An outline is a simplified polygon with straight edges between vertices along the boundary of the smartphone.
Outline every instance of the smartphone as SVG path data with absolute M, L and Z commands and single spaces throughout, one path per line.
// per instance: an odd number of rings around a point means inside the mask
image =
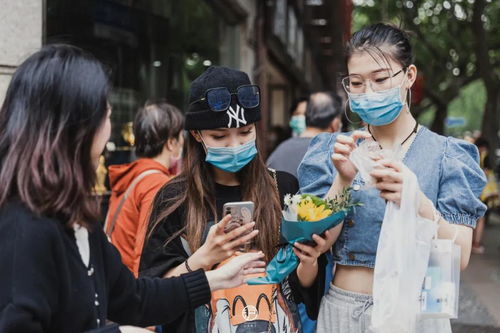
M 223 205 L 223 216 L 230 214 L 231 216 L 231 221 L 227 225 L 225 229 L 226 233 L 231 231 L 245 224 L 253 221 L 254 202 L 248 201 L 242 201 L 240 202 L 228 202 Z
M 254 203 L 250 201 L 242 201 L 240 202 L 229 202 L 223 205 L 223 215 L 225 216 L 229 214 L 231 215 L 231 220 L 226 226 L 224 231 L 227 233 L 245 224 L 253 221 Z M 244 252 L 248 252 L 252 247 L 252 241 L 248 241 L 247 243 L 243 244 L 239 247 L 239 251 Z M 251 229 L 248 232 L 242 235 L 243 236 L 251 232 Z

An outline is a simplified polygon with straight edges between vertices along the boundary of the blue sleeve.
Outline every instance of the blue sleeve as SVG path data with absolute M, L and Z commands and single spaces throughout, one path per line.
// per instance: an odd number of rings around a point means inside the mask
M 486 183 L 486 178 L 479 165 L 479 154 L 477 149 L 474 145 L 464 141 L 453 138 L 447 138 L 443 159 L 441 166 L 441 173 L 439 191 L 437 201 L 437 208 L 440 212 L 445 220 L 451 223 L 464 225 L 475 227 L 477 219 L 483 216 L 486 210 L 486 206 L 478 199 Z
M 310 143 L 307 151 L 303 159 L 298 168 L 298 175 L 300 192 L 303 193 L 311 194 L 322 197 L 327 193 L 333 182 L 336 171 L 331 160 L 331 156 L 333 152 L 333 148 L 337 134 L 322 133 L 313 138 Z

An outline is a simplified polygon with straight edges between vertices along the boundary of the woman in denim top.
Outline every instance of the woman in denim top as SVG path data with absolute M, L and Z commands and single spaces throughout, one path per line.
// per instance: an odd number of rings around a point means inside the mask
M 410 90 L 418 71 L 413 64 L 411 47 L 406 32 L 382 23 L 365 28 L 354 34 L 347 48 L 347 66 L 349 74 L 342 82 L 348 94 L 351 110 L 357 113 L 367 125 L 366 131 L 341 134 L 320 134 L 313 139 L 298 171 L 301 192 L 320 196 L 333 197 L 347 187 L 352 187 L 352 200 L 363 203 L 336 230 L 337 237 L 333 245 L 335 266 L 335 276 L 328 295 L 323 299 L 318 320 L 318 332 L 364 332 L 369 324 L 372 299 L 373 271 L 379 235 L 387 201 L 400 203 L 402 184 L 402 169 L 404 163 L 417 177 L 420 188 L 420 199 L 419 216 L 433 220 L 439 225 L 438 237 L 451 239 L 456 235 L 456 243 L 461 246 L 461 265 L 463 270 L 467 266 L 470 255 L 472 239 L 472 229 L 485 211 L 485 207 L 478 198 L 485 184 L 485 177 L 478 163 L 478 152 L 475 146 L 464 141 L 439 135 L 418 124 L 411 114 L 408 106 Z M 380 160 L 380 167 L 370 174 L 376 181 L 376 188 L 362 189 L 363 181 L 352 162 L 347 157 L 361 139 L 373 139 L 383 148 L 391 149 L 396 144 L 401 145 L 402 163 Z

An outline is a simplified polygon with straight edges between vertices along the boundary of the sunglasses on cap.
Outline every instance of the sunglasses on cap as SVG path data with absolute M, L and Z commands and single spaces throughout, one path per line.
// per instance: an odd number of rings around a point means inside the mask
M 244 108 L 254 108 L 260 105 L 260 88 L 256 85 L 242 85 L 236 89 L 236 92 L 232 93 L 225 87 L 220 87 L 208 89 L 205 93 L 206 96 L 189 104 L 197 103 L 205 100 L 210 110 L 216 112 L 220 112 L 228 110 L 230 106 L 232 98 L 232 95 L 236 95 L 237 100 L 239 105 Z

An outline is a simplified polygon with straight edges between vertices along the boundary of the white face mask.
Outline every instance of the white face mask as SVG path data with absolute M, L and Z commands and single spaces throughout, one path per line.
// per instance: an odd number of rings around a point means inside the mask
M 169 157 L 169 168 L 173 169 L 177 169 L 180 166 L 183 155 L 183 142 L 182 144 L 180 139 L 177 141 L 180 146 L 178 153 L 176 156 L 173 156 L 172 153 Z
M 351 110 L 359 115 L 362 120 L 368 124 L 375 126 L 380 126 L 392 123 L 400 114 L 405 105 L 408 105 L 406 100 L 401 99 L 401 90 L 406 79 L 405 77 L 404 81 L 398 86 L 382 91 L 356 94 L 348 93 L 350 106 Z
M 170 159 L 171 165 L 173 161 L 173 163 L 177 163 L 178 161 L 182 159 L 183 151 L 183 150 L 184 149 L 180 148 L 178 155 L 174 157 L 175 156 L 170 156 Z

